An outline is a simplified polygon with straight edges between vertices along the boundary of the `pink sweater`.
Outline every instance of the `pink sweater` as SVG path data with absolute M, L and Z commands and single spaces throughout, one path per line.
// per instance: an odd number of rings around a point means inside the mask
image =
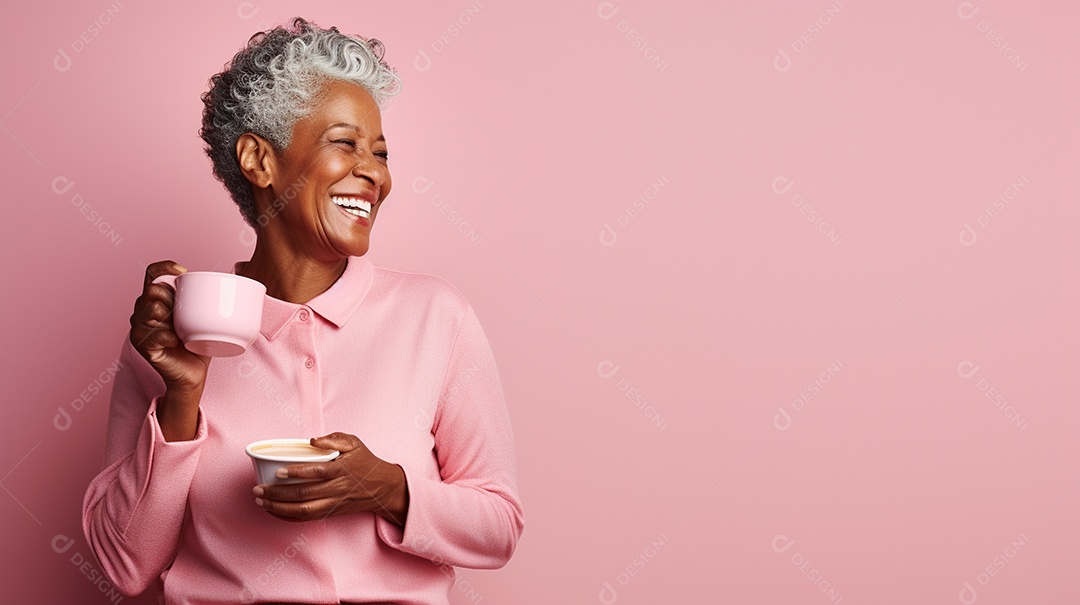
M 524 525 L 517 487 L 511 426 L 491 349 L 473 309 L 457 290 L 440 278 L 377 268 L 363 257 L 352 257 L 342 277 L 325 292 L 302 306 L 266 296 L 260 338 L 241 356 L 211 360 L 195 440 L 166 443 L 154 414 L 165 387 L 158 373 L 125 341 L 110 407 L 105 468 L 90 484 L 83 503 L 83 529 L 103 568 L 121 592 L 134 596 L 160 579 L 166 603 L 190 604 L 271 602 L 445 604 L 455 579 L 453 567 L 499 568 L 510 559 Z M 288 522 L 273 517 L 254 504 L 255 474 L 244 449 L 248 443 L 266 438 L 319 436 L 336 430 L 356 435 L 379 457 L 404 467 L 410 505 L 404 530 L 372 513 L 333 516 L 319 522 Z

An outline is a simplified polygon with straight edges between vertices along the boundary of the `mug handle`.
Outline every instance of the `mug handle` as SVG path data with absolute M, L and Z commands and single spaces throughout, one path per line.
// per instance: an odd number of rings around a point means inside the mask
M 164 274 L 154 279 L 151 283 L 155 284 L 164 282 L 175 290 L 176 288 L 175 283 L 179 275 L 168 274 Z

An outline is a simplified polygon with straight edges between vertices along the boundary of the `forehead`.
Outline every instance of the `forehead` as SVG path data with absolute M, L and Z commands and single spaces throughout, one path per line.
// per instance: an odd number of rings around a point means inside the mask
M 360 86 L 349 82 L 337 81 L 330 81 L 322 87 L 315 99 L 315 103 L 310 114 L 296 124 L 297 128 L 301 126 L 324 129 L 333 124 L 353 124 L 364 130 L 372 130 L 376 135 L 381 134 L 381 113 L 377 104 L 369 93 Z

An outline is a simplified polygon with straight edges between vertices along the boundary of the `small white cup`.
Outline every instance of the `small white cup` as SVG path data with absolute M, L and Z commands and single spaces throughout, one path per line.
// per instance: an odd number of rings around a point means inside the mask
M 310 445 L 310 439 L 301 439 L 283 438 L 281 439 L 271 439 L 253 442 L 246 447 L 246 452 L 252 460 L 257 479 L 257 484 L 284 484 L 308 482 L 314 479 L 294 478 L 281 479 L 275 476 L 279 468 L 299 463 L 332 461 L 340 455 L 340 451 L 317 448 Z

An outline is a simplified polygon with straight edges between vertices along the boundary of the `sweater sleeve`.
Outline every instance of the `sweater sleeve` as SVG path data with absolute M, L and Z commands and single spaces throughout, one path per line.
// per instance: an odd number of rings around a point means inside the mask
M 409 506 L 404 529 L 381 517 L 376 520 L 380 539 L 392 547 L 439 563 L 472 568 L 492 569 L 504 566 L 512 555 L 523 528 L 523 512 L 517 490 L 514 444 L 508 412 L 491 348 L 473 309 L 469 306 L 460 324 L 443 383 L 443 390 L 433 424 L 434 442 L 441 480 L 427 477 L 404 466 L 409 494 Z
M 198 462 L 200 449 L 206 438 L 206 423 L 201 411 L 195 440 L 166 443 L 156 417 L 156 407 L 165 388 L 160 378 L 129 342 L 125 341 L 111 399 L 107 433 L 105 468 L 89 485 L 83 501 L 83 528 L 86 539 L 108 577 L 124 595 L 133 596 L 145 591 L 172 562 L 178 546 L 186 508 L 188 491 Z

